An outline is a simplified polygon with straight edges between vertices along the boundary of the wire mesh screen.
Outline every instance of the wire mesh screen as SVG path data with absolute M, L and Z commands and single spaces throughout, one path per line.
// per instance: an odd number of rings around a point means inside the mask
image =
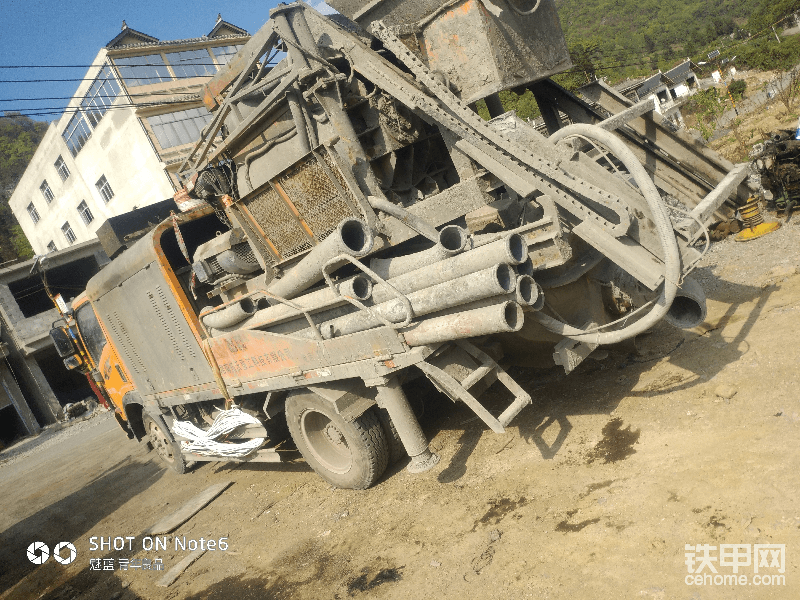
M 255 220 L 272 243 L 280 255 L 281 260 L 288 258 L 311 248 L 313 244 L 307 233 L 289 207 L 275 190 L 271 188 L 267 188 L 262 192 L 243 201 Z
M 279 260 L 284 260 L 307 250 L 330 234 L 344 218 L 361 215 L 353 208 L 357 203 L 333 159 L 325 152 L 319 157 L 326 162 L 323 166 L 316 154 L 311 154 L 272 180 L 273 185 L 242 201 L 258 225 L 280 254 Z M 276 188 L 284 193 L 289 202 L 278 192 Z M 336 178 L 336 183 L 330 178 L 328 172 Z

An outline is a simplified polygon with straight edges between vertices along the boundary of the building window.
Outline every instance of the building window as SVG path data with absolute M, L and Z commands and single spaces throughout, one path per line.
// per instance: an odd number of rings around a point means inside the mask
M 38 223 L 40 219 L 40 216 L 38 212 L 32 202 L 27 206 L 27 210 L 34 224 Z
M 96 182 L 96 186 L 105 203 L 107 203 L 114 197 L 114 193 L 107 180 L 104 175 Z
M 110 67 L 106 65 L 101 70 L 81 102 L 80 109 L 76 109 L 65 130 L 62 135 L 72 155 L 76 156 L 86 143 L 90 137 L 94 128 L 119 94 L 120 88 Z
M 120 74 L 128 86 L 138 86 L 173 80 L 160 54 L 149 55 L 124 58 L 118 58 L 114 60 L 119 69 Z
M 90 124 L 94 128 L 119 94 L 120 88 L 109 66 L 105 66 L 100 72 L 82 101 L 81 106 Z
M 47 246 L 47 250 L 48 252 L 52 252 L 57 251 L 57 248 L 54 242 L 55 241 L 50 241 Z
M 195 142 L 199 139 L 201 131 L 214 117 L 203 107 L 202 107 L 146 118 L 162 149 L 166 149 L 181 145 Z
M 44 180 L 40 186 L 40 190 L 47 203 L 50 204 L 54 199 L 54 195 L 46 180 Z
M 82 112 L 75 112 L 62 135 L 73 157 L 81 150 L 91 135 L 91 130 Z
M 213 75 L 216 71 L 216 67 L 213 62 L 209 53 L 206 49 L 199 49 L 165 54 L 167 59 L 177 79 L 207 76 Z
M 86 225 L 90 224 L 94 219 L 94 218 L 85 200 L 79 204 L 77 209 L 83 221 Z
M 65 163 L 65 162 L 60 155 L 56 161 L 55 161 L 54 165 L 62 181 L 66 181 L 66 179 L 70 177 L 70 172 Z
M 77 238 L 68 222 L 65 222 L 61 227 L 62 232 L 67 240 L 68 244 L 73 244 L 77 239 Z
M 211 49 L 218 63 L 221 65 L 227 64 L 238 52 L 244 45 L 239 45 L 223 46 L 215 47 Z

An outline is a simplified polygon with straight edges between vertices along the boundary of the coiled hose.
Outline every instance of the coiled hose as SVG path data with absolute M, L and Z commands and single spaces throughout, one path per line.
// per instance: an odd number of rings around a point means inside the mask
M 585 124 L 574 124 L 565 127 L 552 134 L 549 139 L 555 143 L 572 136 L 581 136 L 600 143 L 609 148 L 630 172 L 643 195 L 652 215 L 664 253 L 665 277 L 661 294 L 651 310 L 640 319 L 629 325 L 617 330 L 606 332 L 594 330 L 586 331 L 539 312 L 529 314 L 548 330 L 573 340 L 604 345 L 614 344 L 631 338 L 645 331 L 654 325 L 666 315 L 676 295 L 681 275 L 681 260 L 677 242 L 667 210 L 662 201 L 659 192 L 643 167 L 625 144 L 612 133 L 597 126 Z

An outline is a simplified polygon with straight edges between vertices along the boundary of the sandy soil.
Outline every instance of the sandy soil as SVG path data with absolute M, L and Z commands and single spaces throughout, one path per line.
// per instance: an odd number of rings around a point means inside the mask
M 526 598 L 800 598 L 800 483 L 798 437 L 800 414 L 796 342 L 800 334 L 800 218 L 775 234 L 743 245 L 730 239 L 714 245 L 695 274 L 707 287 L 709 302 L 707 323 L 689 332 L 661 326 L 638 341 L 638 351 L 617 349 L 602 360 L 587 360 L 569 377 L 556 370 L 515 370 L 513 374 L 535 397 L 503 436 L 492 433 L 464 406 L 455 406 L 422 385 L 414 393 L 426 400 L 424 426 L 442 460 L 434 470 L 416 476 L 395 465 L 373 489 L 361 492 L 331 488 L 294 455 L 285 465 L 203 465 L 182 477 L 161 468 L 152 452 L 125 439 L 112 419 L 102 417 L 56 443 L 43 444 L 0 466 L 3 497 L 0 518 L 0 597 L 63 599 L 167 599 Z M 716 558 L 721 544 L 785 544 L 785 585 L 687 585 L 686 544 L 712 546 Z M 167 551 L 142 551 L 143 531 L 206 487 L 221 480 L 234 482 L 224 493 L 174 533 L 181 540 L 228 537 L 228 551 L 207 551 L 168 589 L 155 586 L 163 571 L 118 569 L 119 558 L 161 558 L 167 570 L 190 552 L 176 549 L 170 535 Z M 24 549 L 37 539 L 51 546 L 69 540 L 77 546 L 77 560 L 66 567 L 51 560 L 39 567 L 28 562 Z M 91 536 L 135 536 L 131 550 L 90 550 Z M 90 559 L 114 559 L 114 571 L 90 571 Z M 484 399 L 489 408 L 499 407 L 506 398 L 493 387 Z M 755 573 L 753 565 L 738 568 L 752 583 Z M 759 574 L 779 575 L 777 566 L 761 566 Z M 733 568 L 712 562 L 719 574 L 732 575 Z

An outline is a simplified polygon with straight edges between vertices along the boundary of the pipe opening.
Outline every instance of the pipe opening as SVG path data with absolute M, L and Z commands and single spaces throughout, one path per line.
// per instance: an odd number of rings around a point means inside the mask
M 253 314 L 256 310 L 256 305 L 250 297 L 242 298 L 239 304 L 243 312 L 249 315 Z
M 673 325 L 679 328 L 692 328 L 700 324 L 705 319 L 705 308 L 696 300 L 687 296 L 677 295 L 674 300 L 667 314 L 667 320 Z
M 271 306 L 270 302 L 269 301 L 266 297 L 259 297 L 256 302 L 256 309 L 259 310 L 265 309 Z
M 351 289 L 354 297 L 360 300 L 366 300 L 371 296 L 372 288 L 372 282 L 365 277 L 361 276 L 356 276 L 351 282 Z
M 507 238 L 508 242 L 508 249 L 511 257 L 514 264 L 519 264 L 523 262 L 527 256 L 527 245 L 524 239 L 518 234 L 512 234 Z
M 460 227 L 451 225 L 450 225 L 443 228 L 439 233 L 439 243 L 443 248 L 449 252 L 459 252 L 464 250 L 468 239 L 467 232 Z
M 535 281 L 530 276 L 522 275 L 517 279 L 517 293 L 519 298 L 526 304 L 531 305 L 535 300 Z
M 516 284 L 516 277 L 512 268 L 506 264 L 498 264 L 496 270 L 496 278 L 502 289 L 507 293 L 512 291 Z
M 519 305 L 512 302 L 505 303 L 504 312 L 505 320 L 511 330 L 516 331 L 521 328 L 523 317 L 522 311 Z
M 348 219 L 342 223 L 340 231 L 341 238 L 346 247 L 355 253 L 360 253 L 366 251 L 369 238 L 364 226 L 360 221 L 353 219 Z
M 531 306 L 533 310 L 537 311 L 541 310 L 544 306 L 545 297 L 543 289 L 540 284 L 536 283 L 535 286 L 535 300 Z

